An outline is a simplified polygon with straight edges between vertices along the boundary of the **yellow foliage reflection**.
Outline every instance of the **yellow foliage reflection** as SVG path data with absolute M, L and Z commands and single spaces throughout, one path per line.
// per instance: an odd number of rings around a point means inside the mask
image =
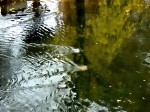
M 118 99 L 118 95 L 122 94 L 125 95 L 129 88 L 123 87 L 125 82 L 129 80 L 127 84 L 132 87 L 132 81 L 131 79 L 136 80 L 132 77 L 129 77 L 130 73 L 127 73 L 128 77 L 125 77 L 125 75 L 118 74 L 121 73 L 125 73 L 125 68 L 120 68 L 120 70 L 114 72 L 115 69 L 110 69 L 113 65 L 121 66 L 113 63 L 121 63 L 117 59 L 118 54 L 120 53 L 124 54 L 123 47 L 122 49 L 124 43 L 135 34 L 135 29 L 142 24 L 142 17 L 145 11 L 148 6 L 143 0 L 95 0 L 90 1 L 88 0 L 83 1 L 82 7 L 78 6 L 77 5 L 78 0 L 72 1 L 70 0 L 68 1 L 61 2 L 61 11 L 63 14 L 62 19 L 64 23 L 61 27 L 58 27 L 59 30 L 56 32 L 56 36 L 54 40 L 51 40 L 51 43 L 64 45 L 68 45 L 80 48 L 83 50 L 83 53 L 73 56 L 72 59 L 76 62 L 82 65 L 88 65 L 88 71 L 82 72 L 83 73 L 78 73 L 79 77 L 76 84 L 79 92 L 78 94 L 80 98 L 85 99 L 87 98 L 93 101 L 101 103 L 99 99 L 104 99 L 110 103 L 119 101 L 123 106 L 129 103 L 128 101 L 124 103 L 126 99 L 122 100 Z M 127 55 L 130 61 L 135 58 L 135 57 Z M 134 59 L 133 63 L 137 64 L 136 67 L 138 66 L 138 61 L 137 63 Z M 126 62 L 131 66 L 132 65 L 130 62 Z M 135 105 L 131 110 L 137 106 Z M 126 107 L 129 109 L 130 105 Z M 136 73 L 133 70 L 132 73 Z M 112 85 L 115 86 L 113 89 Z M 70 19 L 73 17 L 75 19 Z M 116 72 L 120 72 L 116 74 Z M 134 56 L 136 55 L 133 53 Z

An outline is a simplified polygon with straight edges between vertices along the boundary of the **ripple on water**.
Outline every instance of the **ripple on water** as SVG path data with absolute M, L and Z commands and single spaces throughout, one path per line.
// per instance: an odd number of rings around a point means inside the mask
M 7 97 L 2 98 L 4 99 L 0 101 L 0 111 L 6 110 L 19 112 L 22 111 L 39 111 L 44 110 L 44 112 L 50 112 L 48 111 L 58 110 L 58 111 L 67 109 L 67 105 L 64 104 L 63 99 L 68 98 L 70 98 L 70 89 L 72 88 L 58 88 L 58 86 L 62 83 L 66 83 L 71 80 L 70 76 L 67 74 L 70 72 L 74 72 L 80 70 L 76 64 L 69 59 L 66 55 L 74 53 L 78 53 L 81 51 L 80 50 L 72 47 L 66 46 L 49 45 L 43 44 L 22 44 L 20 50 L 21 51 L 20 55 L 16 55 L 9 58 L 10 63 L 12 67 L 11 70 L 12 76 L 12 80 L 8 83 L 10 83 L 6 90 L 1 91 L 1 93 L 4 96 L 7 94 Z M 15 43 L 14 46 L 15 48 Z M 44 47 L 44 52 L 43 50 Z
M 31 42 L 34 42 L 34 35 L 35 33 L 35 38 L 42 38 L 42 42 L 45 37 L 53 37 L 55 32 L 55 28 L 57 24 L 56 18 L 57 14 L 55 13 L 58 9 L 58 1 L 52 1 L 50 0 L 46 1 L 46 5 L 43 0 L 41 2 L 42 6 L 47 5 L 46 7 L 46 11 L 42 10 L 42 14 L 38 18 L 34 17 L 34 13 L 32 12 L 31 5 L 33 4 L 29 0 L 27 4 L 28 5 L 27 9 L 23 12 L 16 12 L 16 14 L 8 15 L 5 17 L 0 17 L 1 24 L 0 27 L 0 66 L 1 64 L 0 73 L 1 71 L 0 79 L 1 83 L 0 88 L 0 112 L 29 112 L 33 111 L 38 112 L 45 111 L 43 112 L 60 111 L 64 111 L 68 110 L 67 104 L 65 103 L 65 99 L 69 99 L 70 102 L 75 95 L 71 92 L 71 88 L 67 84 L 68 81 L 71 82 L 71 77 L 67 74 L 73 73 L 80 70 L 82 71 L 86 69 L 86 66 L 79 66 L 72 61 L 72 60 L 67 57 L 67 55 L 76 53 L 80 53 L 80 49 L 67 46 L 63 46 L 47 44 L 36 44 Z M 29 37 L 33 37 L 33 39 L 28 42 L 22 40 Z M 66 85 L 68 87 L 59 88 L 60 84 Z

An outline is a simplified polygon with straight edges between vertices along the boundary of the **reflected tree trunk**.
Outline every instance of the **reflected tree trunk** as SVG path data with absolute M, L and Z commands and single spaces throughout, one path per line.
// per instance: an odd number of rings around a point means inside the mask
M 6 16 L 7 12 L 7 8 L 5 6 L 1 6 L 1 14 L 2 16 Z
M 43 15 L 44 11 L 43 11 L 41 3 L 40 5 L 40 0 L 33 0 L 32 8 L 33 6 L 32 11 L 34 12 L 33 23 L 27 32 L 27 34 L 25 38 L 25 42 L 28 43 L 40 43 L 46 38 L 52 37 L 54 35 L 52 29 L 52 28 L 47 27 L 44 23 L 44 19 Z
M 85 15 L 85 0 L 75 0 L 76 6 L 76 16 L 77 18 L 76 27 L 77 41 L 76 39 L 75 44 L 74 46 L 78 48 L 82 48 L 80 49 L 84 50 L 85 40 L 85 34 L 84 36 L 85 30 L 84 32 L 86 24 Z M 85 56 L 84 52 L 79 53 L 81 54 L 74 54 L 74 62 L 80 65 L 87 65 L 88 63 L 88 61 L 86 55 Z M 88 82 L 88 86 L 83 88 L 85 89 L 84 90 L 88 91 L 87 92 L 85 96 L 88 96 L 88 94 L 90 83 L 91 78 L 90 73 L 89 71 L 80 73 L 78 73 L 84 75 L 85 72 L 86 74 L 86 82 L 84 82 L 83 86 L 87 84 L 84 84 Z M 81 79 L 77 78 L 79 79 L 75 79 L 74 82 L 77 86 L 78 90 L 82 88 L 81 86 L 83 85 L 78 85 Z M 81 95 L 79 94 L 78 94 L 79 96 Z M 78 99 L 78 96 L 77 97 Z
M 85 4 L 84 0 L 76 0 L 75 4 L 76 2 L 76 15 L 77 17 L 76 30 L 78 38 L 78 39 L 75 44 L 75 46 L 80 47 L 82 50 L 83 48 L 84 40 L 84 36 L 85 22 Z
M 86 25 L 86 14 L 92 16 L 94 16 L 91 14 L 97 14 L 99 13 L 98 6 L 98 1 L 96 0 L 92 1 L 80 0 L 75 0 L 76 6 L 76 15 L 77 19 L 76 26 L 76 30 L 77 38 L 74 46 L 83 50 L 87 47 L 85 43 L 85 28 L 89 28 Z M 82 72 L 80 72 L 78 73 L 79 77 L 73 80 L 77 88 L 77 92 L 78 94 L 77 98 L 79 97 L 84 99 L 85 98 L 89 98 L 89 100 L 92 95 L 91 94 L 93 89 L 90 88 L 94 88 L 93 87 L 92 83 L 95 81 L 95 77 L 92 74 L 97 75 L 94 71 L 89 68 L 89 70 Z M 86 65 L 88 66 L 90 62 L 89 61 L 87 58 L 87 57 L 84 52 L 79 53 L 81 54 L 74 54 L 74 62 L 80 65 Z
M 85 23 L 85 1 L 83 0 L 75 0 L 76 8 L 76 14 L 77 20 L 76 25 L 77 39 L 74 46 L 79 48 L 84 49 L 84 43 L 85 39 L 84 37 Z M 80 56 L 76 54 L 74 56 L 74 61 L 77 63 L 86 65 L 87 63 L 87 59 L 85 55 L 83 54 L 85 53 L 81 53 Z
M 38 17 L 42 14 L 38 11 L 40 11 L 39 8 L 40 4 L 40 0 L 33 0 L 33 12 L 35 13 L 35 17 Z
M 32 7 L 32 11 L 34 12 L 33 23 L 31 26 L 31 29 L 30 27 L 26 34 L 25 41 L 25 42 L 29 43 L 33 43 L 38 41 L 42 39 L 41 38 L 38 34 L 38 30 L 40 25 L 42 22 L 42 20 L 39 5 L 40 7 L 40 0 L 33 0 Z

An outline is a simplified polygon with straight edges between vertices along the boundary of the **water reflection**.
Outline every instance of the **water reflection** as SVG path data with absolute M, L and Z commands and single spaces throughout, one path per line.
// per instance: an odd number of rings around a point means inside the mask
M 1 104 L 1 111 L 5 110 L 16 111 L 34 111 L 40 111 L 41 109 L 45 111 L 49 111 L 58 110 L 62 108 L 63 109 L 68 108 L 63 103 L 61 100 L 68 97 L 69 99 L 70 90 L 68 89 L 61 90 L 57 89 L 57 86 L 62 82 L 66 83 L 69 81 L 71 81 L 69 76 L 67 76 L 67 72 L 72 72 L 78 70 L 78 68 L 71 61 L 61 55 L 64 53 L 59 54 L 59 51 L 57 51 L 57 47 L 59 50 L 59 46 L 50 46 L 44 45 L 43 46 L 35 44 L 27 46 L 23 46 L 25 47 L 35 49 L 39 48 L 40 49 L 45 47 L 48 49 L 47 52 L 41 54 L 37 52 L 34 52 L 30 51 L 31 54 L 24 57 L 24 54 L 20 57 L 10 60 L 13 65 L 13 69 L 12 71 L 14 75 L 17 79 L 13 83 L 12 81 L 12 86 L 1 92 L 9 95 L 5 98 L 1 98 L 4 99 L 0 102 Z M 73 48 L 69 48 L 68 47 L 68 51 L 73 52 L 74 50 Z M 61 47 L 60 45 L 60 47 L 62 53 L 63 46 Z M 66 46 L 65 51 L 67 50 Z M 59 97 L 59 96 L 63 96 L 64 97 Z M 49 108 L 48 110 L 46 109 Z
M 144 26 L 149 24 L 148 19 L 144 19 L 148 10 L 145 1 L 115 1 L 110 0 L 97 2 L 96 0 L 90 2 L 82 0 L 80 5 L 72 5 L 72 17 L 77 17 L 74 20 L 74 25 L 68 23 L 66 16 L 62 19 L 67 21 L 65 25 L 66 32 L 63 33 L 64 37 L 62 45 L 67 45 L 76 46 L 80 47 L 83 51 L 83 53 L 75 55 L 72 59 L 76 62 L 80 64 L 88 64 L 89 71 L 83 72 L 78 72 L 76 77 L 76 75 L 71 77 L 76 85 L 76 90 L 74 91 L 78 93 L 77 99 L 83 105 L 90 108 L 91 103 L 84 100 L 88 99 L 100 105 L 106 106 L 110 111 L 135 111 L 140 110 L 141 112 L 143 108 L 145 108 L 145 100 L 149 98 L 143 93 L 141 93 L 141 89 L 147 88 L 145 84 L 147 84 L 145 79 L 148 79 L 148 71 L 149 67 L 145 68 L 142 63 L 143 60 L 147 61 L 149 58 L 143 59 L 143 52 L 147 52 L 149 48 L 149 41 L 146 42 L 147 39 L 144 38 L 147 30 L 147 36 L 149 27 Z M 90 14 L 90 8 L 94 10 L 97 7 L 98 11 L 94 13 Z M 71 12 L 68 10 L 62 10 L 63 14 L 68 14 Z M 57 43 L 62 41 L 56 38 L 53 42 Z M 67 1 L 72 4 L 76 1 Z M 138 41 L 140 41 L 142 47 L 140 47 Z M 74 12 L 73 7 L 77 8 Z M 142 33 L 140 28 L 143 28 Z M 89 7 L 93 5 L 93 8 Z M 145 49 L 145 51 L 140 50 Z M 142 37 L 141 39 L 138 37 Z M 146 72 L 144 72 L 146 68 Z
M 10 13 L 15 13 L 15 11 L 21 10 L 22 11 L 27 8 L 27 1 L 25 0 L 21 1 L 23 0 L 18 0 L 12 1 L 4 0 L 0 2 L 1 11 L 1 15 L 3 16 L 7 16 L 5 15 L 9 13 L 12 14 Z
M 105 111 L 150 111 L 149 104 L 150 83 L 149 74 L 150 61 L 149 57 L 149 22 L 149 6 L 148 1 L 140 0 L 134 1 L 124 0 L 126 1 L 110 0 L 101 1 L 95 0 L 91 1 L 87 0 L 64 0 L 59 1 L 41 0 L 35 0 L 31 1 L 27 1 L 27 6 L 25 10 L 16 12 L 16 14 L 7 15 L 0 18 L 1 21 L 11 23 L 6 26 L 4 24 L 0 26 L 0 61 L 1 67 L 0 72 L 2 73 L 0 77 L 1 84 L 0 99 L 0 111 L 37 111 L 35 112 L 42 111 L 46 112 L 55 111 L 69 111 L 73 112 L 80 111 L 92 112 Z
M 40 42 L 44 40 L 45 38 L 49 38 L 54 36 L 54 29 L 48 26 L 44 23 L 44 17 L 43 17 L 46 10 L 42 5 L 39 0 L 33 0 L 32 6 L 33 6 L 32 10 L 34 13 L 33 21 L 32 25 L 28 28 L 27 29 L 25 40 L 25 42 L 30 43 L 36 42 Z
M 118 20 L 114 24 L 116 27 L 119 22 L 124 22 L 118 17 L 122 14 L 119 13 L 117 17 L 113 19 L 113 15 L 108 17 L 107 19 L 107 17 L 101 21 L 101 19 L 97 18 L 100 23 L 96 22 L 98 20 L 96 20 L 92 23 L 93 25 L 95 21 L 97 25 L 92 26 L 94 31 L 93 30 L 92 36 L 95 36 L 95 41 L 93 41 L 92 46 L 89 41 L 87 45 L 91 45 L 93 48 L 92 47 L 91 51 L 89 47 L 86 55 L 91 64 L 94 68 L 90 71 L 91 75 L 83 74 L 83 76 L 78 79 L 78 87 L 80 88 L 79 93 L 83 98 L 88 98 L 99 103 L 100 104 L 105 105 L 109 104 L 112 106 L 108 107 L 109 109 L 113 111 L 123 110 L 132 111 L 132 110 L 139 111 L 145 110 L 145 106 L 141 105 L 146 105 L 146 101 L 149 104 L 145 99 L 149 99 L 148 94 L 141 93 L 140 91 L 145 91 L 145 88 L 147 88 L 145 84 L 146 84 L 144 79 L 149 79 L 148 76 L 148 72 L 144 66 L 140 63 L 142 62 L 141 57 L 136 56 L 143 53 L 143 50 L 139 52 L 140 48 L 143 49 L 145 48 L 140 46 L 138 42 L 140 37 L 147 37 L 142 35 L 141 31 L 140 33 L 138 28 L 144 26 L 140 26 L 137 22 L 141 22 L 141 20 L 136 18 L 135 16 L 131 16 L 133 15 L 140 16 L 138 15 L 143 13 L 139 12 L 141 11 L 137 12 L 134 10 L 131 14 L 129 18 L 131 19 L 126 22 L 136 22 L 132 24 L 134 24 L 135 28 L 132 34 L 121 29 L 121 32 L 119 32 L 119 25 L 116 32 L 114 26 L 106 26 L 112 24 L 112 21 Z M 104 9 L 107 13 L 112 12 L 108 8 L 108 12 L 106 6 Z M 131 27 L 126 25 L 129 23 L 125 23 L 125 27 L 129 29 Z M 97 36 L 101 36 L 97 42 L 96 40 Z M 81 82 L 84 86 L 83 81 L 87 87 L 81 86 Z M 100 53 L 96 55 L 96 48 Z M 146 46 L 146 48 L 149 48 L 146 43 L 142 45 Z M 101 14 L 101 17 L 106 16 L 108 16 L 106 15 Z M 144 52 L 148 52 L 148 49 L 145 49 Z M 107 20 L 107 23 L 104 23 L 106 18 Z M 120 39 L 127 38 L 129 39 L 121 40 Z M 123 32 L 126 32 L 125 37 L 123 33 Z M 111 5 L 111 9 L 113 9 L 113 5 Z M 146 21 L 142 21 L 144 25 Z M 150 111 L 148 107 L 146 111 Z M 144 35 L 145 35 L 149 34 L 145 32 Z M 121 50 L 114 50 L 116 49 L 120 49 L 121 46 Z M 96 42 L 97 46 L 93 44 Z M 138 31 L 135 31 L 137 27 Z M 103 10 L 102 6 L 100 9 Z M 97 30 L 98 28 L 102 30 Z M 121 34 L 121 38 L 119 39 L 119 38 Z M 112 13 L 115 15 L 115 12 Z M 94 27 L 97 28 L 97 29 L 94 29 Z M 137 32 L 139 32 L 138 34 L 136 35 Z M 100 32 L 102 33 L 98 33 L 98 31 Z M 144 17 L 144 15 L 141 16 Z M 95 49 L 95 51 L 92 50 Z M 107 28 L 106 30 L 104 29 Z M 106 33 L 109 32 L 108 34 Z M 122 44 L 119 43 L 121 42 Z M 109 52 L 106 51 L 108 50 Z M 94 54 L 93 56 L 91 55 Z
M 48 11 L 44 9 L 44 3 L 40 1 L 34 1 L 28 3 L 27 9 L 20 13 L 26 14 L 24 16 L 20 16 L 20 18 L 15 19 L 12 21 L 12 17 L 18 17 L 18 11 L 14 14 L 8 15 L 7 14 L 5 18 L 1 17 L 1 21 L 7 21 L 11 23 L 8 27 L 2 25 L 0 31 L 1 35 L 0 39 L 1 43 L 0 42 L 1 47 L 0 51 L 1 55 L 0 54 L 1 64 L 1 73 L 2 73 L 0 77 L 1 81 L 1 85 L 0 98 L 1 98 L 0 105 L 0 111 L 13 111 L 17 112 L 24 111 L 37 111 L 35 112 L 42 111 L 46 112 L 53 111 L 64 111 L 69 109 L 65 103 L 65 100 L 69 101 L 75 96 L 71 93 L 70 88 L 58 88 L 62 83 L 66 84 L 72 81 L 68 75 L 68 73 L 72 74 L 76 71 L 80 70 L 76 64 L 66 57 L 66 55 L 74 53 L 78 53 L 81 51 L 72 47 L 67 46 L 63 46 L 48 44 L 44 44 L 44 39 L 51 35 L 52 33 L 51 29 L 53 29 L 56 27 L 56 14 Z M 49 2 L 54 5 L 51 7 L 48 6 L 45 8 L 49 8 L 53 11 L 57 12 L 57 2 Z M 52 20 L 52 22 L 48 22 Z M 55 23 L 51 23 L 54 21 Z

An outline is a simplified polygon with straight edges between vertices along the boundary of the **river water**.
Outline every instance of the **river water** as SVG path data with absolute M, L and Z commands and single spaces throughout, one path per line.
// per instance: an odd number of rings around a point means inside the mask
M 135 1 L 125 0 L 95 0 L 91 1 L 87 0 L 27 0 L 13 0 L 8 2 L 4 1 L 0 3 L 1 10 L 0 21 L 0 112 L 149 112 L 150 110 L 150 36 L 150 15 L 150 4 L 149 0 L 139 0 Z

